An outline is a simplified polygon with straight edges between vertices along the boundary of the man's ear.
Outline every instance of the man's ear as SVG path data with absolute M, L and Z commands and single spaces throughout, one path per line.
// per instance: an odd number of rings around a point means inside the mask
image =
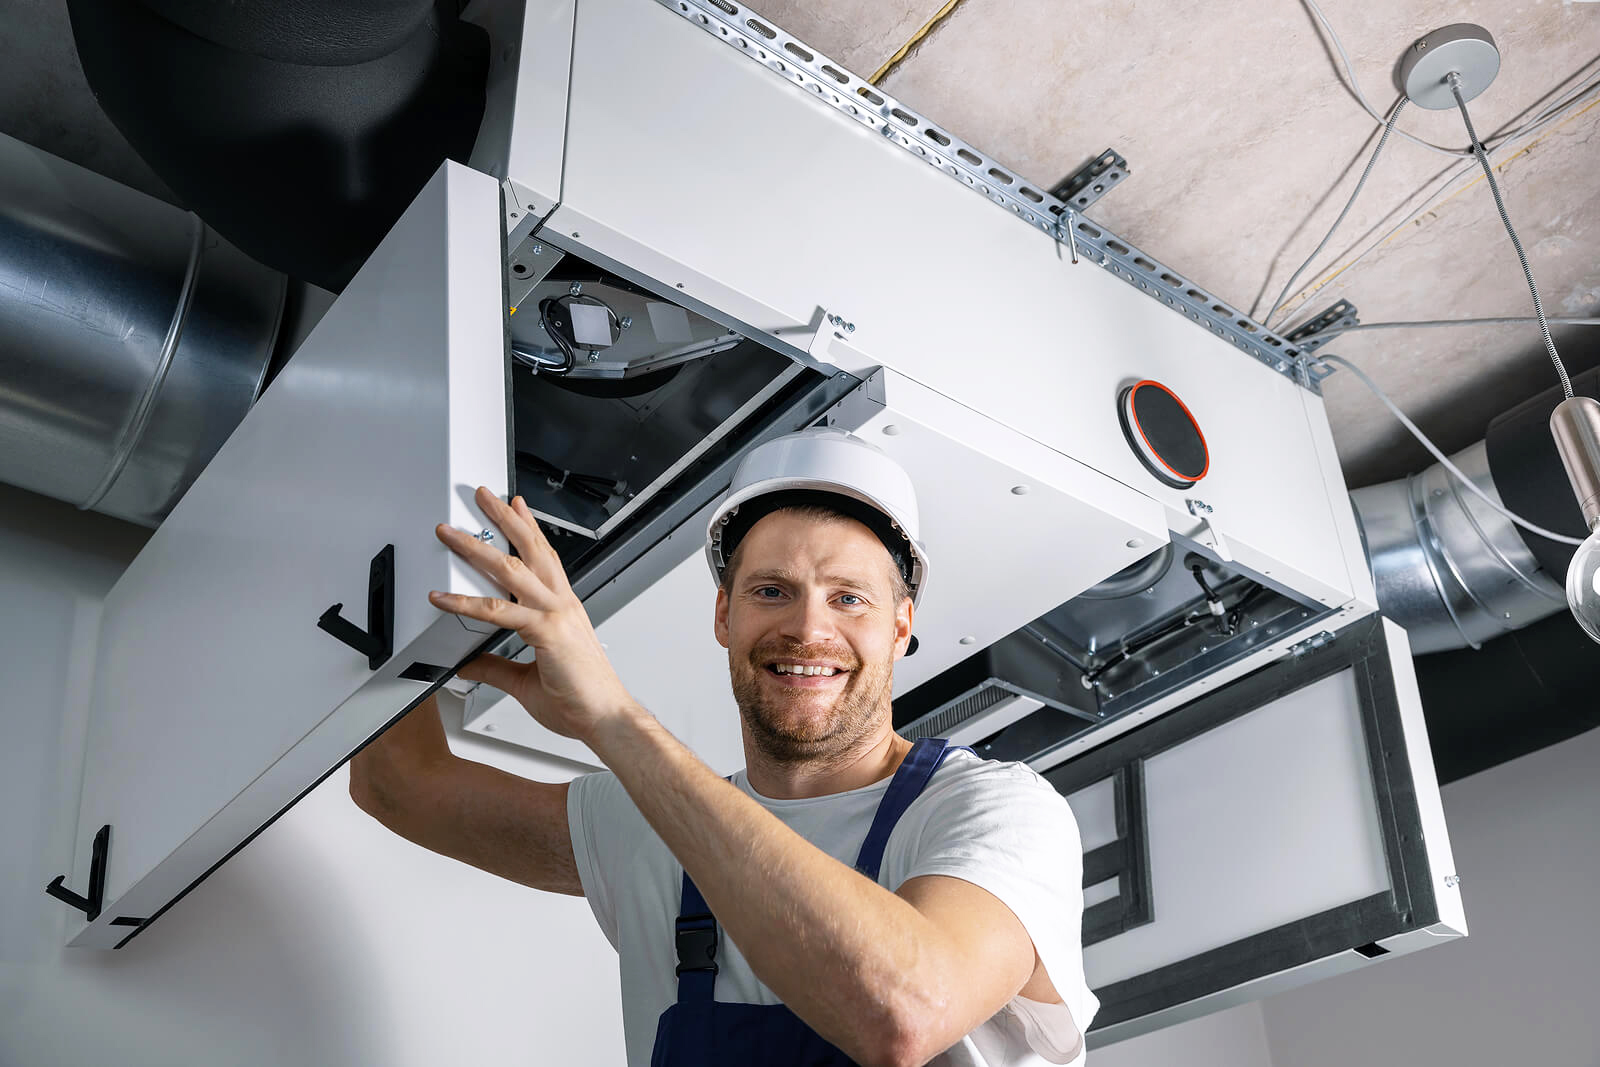
M 911 638 L 914 610 L 911 598 L 909 596 L 902 599 L 896 611 L 895 622 L 895 633 L 896 631 L 894 658 L 897 660 L 904 657 Z
M 728 620 L 729 598 L 726 589 L 719 587 L 714 610 L 714 634 L 721 647 L 728 648 L 730 643 L 730 638 Z

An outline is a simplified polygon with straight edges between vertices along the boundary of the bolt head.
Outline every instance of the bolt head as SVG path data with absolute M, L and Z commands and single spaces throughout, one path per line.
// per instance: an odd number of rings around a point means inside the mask
M 633 321 L 631 316 L 624 316 L 619 321 L 620 328 L 625 330 L 631 328 Z
M 531 251 L 533 255 L 542 255 L 543 251 L 543 247 L 542 244 L 536 244 L 532 246 Z
M 582 286 L 579 282 L 575 281 L 569 285 L 569 295 L 575 296 L 580 294 L 582 290 Z

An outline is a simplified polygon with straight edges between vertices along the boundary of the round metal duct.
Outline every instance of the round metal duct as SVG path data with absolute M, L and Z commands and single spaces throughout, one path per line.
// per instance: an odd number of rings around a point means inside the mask
M 1438 463 L 1417 474 L 1350 493 L 1362 531 L 1382 613 L 1407 629 L 1413 653 L 1419 654 L 1477 645 L 1566 608 L 1563 587 L 1544 571 L 1515 526 L 1467 491 Z M 1450 458 L 1493 499 L 1500 500 L 1490 468 L 1482 440 Z
M 8 137 L 0 136 L 0 480 L 148 527 L 159 523 L 253 405 L 274 348 L 285 302 L 287 279 L 244 256 L 192 215 Z

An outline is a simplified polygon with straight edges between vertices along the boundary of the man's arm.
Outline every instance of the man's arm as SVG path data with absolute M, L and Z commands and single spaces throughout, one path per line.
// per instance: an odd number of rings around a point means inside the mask
M 758 975 L 792 1011 L 857 1061 L 867 1064 L 921 1064 L 959 1040 L 1020 992 L 1044 1001 L 1058 1000 L 1019 919 L 991 893 L 961 879 L 938 876 L 915 878 L 893 894 L 811 845 L 735 787 L 721 779 L 642 710 L 636 709 L 603 720 L 587 741 L 617 775 L 639 809 L 691 875 L 716 917 Z
M 455 756 L 448 748 L 435 697 L 431 696 L 350 760 L 350 794 L 359 807 L 392 831 L 428 849 L 530 887 L 573 895 L 582 895 L 571 842 L 566 806 L 568 785 L 533 782 L 486 765 Z

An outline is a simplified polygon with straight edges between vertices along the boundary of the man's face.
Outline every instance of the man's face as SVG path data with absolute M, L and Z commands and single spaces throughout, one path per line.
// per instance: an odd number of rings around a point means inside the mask
M 733 582 L 718 593 L 715 625 L 717 640 L 728 649 L 732 687 L 750 738 L 770 758 L 788 763 L 840 753 L 875 730 L 889 712 L 893 661 L 903 655 L 911 630 L 911 600 L 895 598 L 894 565 L 882 544 L 863 524 L 847 519 L 826 520 L 779 510 L 758 520 L 741 543 Z M 818 673 L 791 673 L 795 666 L 824 668 Z

